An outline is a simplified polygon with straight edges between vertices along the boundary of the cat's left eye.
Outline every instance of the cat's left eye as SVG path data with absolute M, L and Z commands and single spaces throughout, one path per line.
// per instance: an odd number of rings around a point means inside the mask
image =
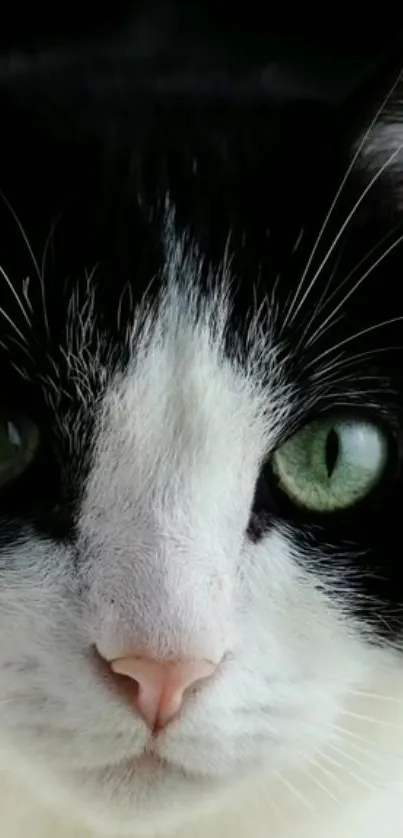
M 39 444 L 39 429 L 30 419 L 12 416 L 0 411 L 0 489 L 20 476 L 30 464 L 34 458 Z
M 389 446 L 386 432 L 376 424 L 361 418 L 334 416 L 313 421 L 298 432 L 272 455 L 271 466 L 279 487 L 297 506 L 317 512 L 331 512 L 351 507 L 371 492 L 383 477 L 388 461 Z

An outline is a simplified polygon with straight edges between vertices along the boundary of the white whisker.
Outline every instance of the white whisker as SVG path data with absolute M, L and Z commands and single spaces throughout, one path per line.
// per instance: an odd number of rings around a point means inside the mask
M 294 254 L 298 249 L 301 243 L 304 233 L 304 228 L 301 228 L 300 232 L 298 233 L 297 238 L 293 247 L 290 254 Z
M 321 294 L 317 305 L 311 317 L 309 318 L 308 322 L 304 327 L 300 338 L 297 344 L 296 352 L 298 352 L 304 342 L 307 343 L 306 339 L 313 322 L 318 319 L 319 316 L 328 303 L 328 299 L 326 299 L 326 295 L 332 283 L 340 263 L 343 253 L 343 249 L 341 249 L 336 260 L 328 280 Z M 321 329 L 321 324 L 318 330 L 319 332 Z
M 336 767 L 340 769 L 351 777 L 364 787 L 372 792 L 377 788 L 361 776 L 357 774 L 347 766 L 332 757 L 326 753 L 322 753 L 320 757 Z
M 23 379 L 28 381 L 30 380 L 24 368 L 21 367 L 12 361 L 10 361 L 10 364 L 14 369 Z
M 297 789 L 292 785 L 290 781 L 283 776 L 280 772 L 276 770 L 273 773 L 288 790 L 291 794 L 294 797 L 302 803 L 310 812 L 314 812 L 315 808 L 311 802 Z
M 354 696 L 362 696 L 370 699 L 374 699 L 382 701 L 391 702 L 403 706 L 403 698 L 399 698 L 395 696 L 376 693 L 374 692 L 368 692 L 360 689 L 350 690 L 350 694 Z
M 362 769 L 370 775 L 376 780 L 380 780 L 379 774 L 374 771 L 373 769 L 353 755 L 347 750 L 336 745 L 332 743 L 329 747 L 334 752 L 338 754 L 343 758 L 348 760 L 354 765 Z
M 44 320 L 46 331 L 49 337 L 49 327 L 47 313 L 45 291 L 44 278 L 40 270 L 39 265 L 32 247 L 22 224 L 15 211 L 3 192 L 0 192 L 1 196 L 9 210 L 19 230 L 27 249 L 35 269 L 40 285 Z
M 13 295 L 28 325 L 31 326 L 31 321 L 20 298 L 11 281 L 1 265 L 0 266 L 0 274 L 5 281 L 9 289 Z
M 23 280 L 22 291 L 24 299 L 26 303 L 32 314 L 33 310 L 31 302 L 29 298 L 29 289 L 30 277 L 28 276 Z
M 360 743 L 364 745 L 369 745 L 373 748 L 373 742 L 369 739 L 337 723 L 333 722 L 329 722 L 329 725 L 332 730 L 341 735 L 342 738 L 348 737 L 348 738 Z M 381 749 L 377 748 L 378 751 L 381 750 L 381 754 L 385 754 L 385 756 L 388 756 L 388 751 L 383 748 Z
M 28 344 L 25 337 L 21 331 L 18 328 L 14 322 L 4 310 L 4 309 L 0 307 L 0 313 L 11 326 L 16 333 L 27 346 Z
M 403 321 L 403 315 L 402 315 L 373 325 L 351 335 L 339 342 L 322 353 L 321 358 L 325 357 L 338 349 L 363 336 L 383 327 L 399 322 Z M 313 364 L 317 365 L 317 359 L 307 362 L 306 368 L 310 368 Z
M 397 232 L 400 225 L 396 225 L 393 229 L 388 231 L 360 260 L 342 281 L 337 284 L 337 288 L 333 291 L 325 301 L 323 306 L 316 312 L 319 314 L 331 303 L 334 298 L 339 295 L 340 291 L 365 264 L 375 252 L 379 250 L 392 235 Z M 343 247 L 340 252 L 339 257 L 336 263 L 336 268 L 340 261 L 343 251 Z M 335 273 L 335 268 L 334 267 L 331 276 L 332 279 Z M 322 293 L 321 298 L 322 299 L 324 295 Z M 329 282 L 326 287 L 326 289 L 329 285 Z
M 326 786 L 315 776 L 313 772 L 309 771 L 307 768 L 303 768 L 302 771 L 315 785 L 339 807 L 341 806 L 341 801 L 334 795 L 330 789 Z
M 382 719 L 354 712 L 343 708 L 340 712 L 342 715 L 346 715 L 352 718 L 366 722 L 369 722 L 375 725 L 386 725 L 384 726 L 395 728 L 399 730 L 403 729 L 403 724 L 401 723 L 392 721 L 384 718 Z
M 354 741 L 349 741 L 348 746 L 349 749 L 352 749 L 367 759 L 371 759 L 379 764 L 385 763 L 385 759 L 383 759 L 378 755 L 376 755 L 367 748 L 366 748 Z
M 396 346 L 387 345 L 383 347 L 376 347 L 373 349 L 354 354 L 346 358 L 341 352 L 333 362 L 325 366 L 314 371 L 311 376 L 312 382 L 316 379 L 321 381 L 325 375 L 325 380 L 331 381 L 333 377 L 327 376 L 328 372 L 336 371 L 337 375 L 334 375 L 334 380 L 347 380 L 347 377 L 340 379 L 339 373 L 343 370 L 355 366 L 357 362 L 374 356 L 380 353 L 396 350 Z M 317 359 L 319 364 L 324 353 Z M 366 378 L 360 374 L 360 381 Z M 369 380 L 373 380 L 373 376 L 367 376 Z
M 287 313 L 284 325 L 288 322 L 291 316 L 295 319 L 296 315 L 303 305 L 307 297 L 344 231 L 368 192 L 387 167 L 400 152 L 403 144 L 391 155 L 372 179 L 354 206 L 340 229 L 319 268 L 315 273 L 302 298 L 299 302 L 298 298 L 313 260 L 338 201 L 372 130 L 401 80 L 402 74 L 400 73 L 379 107 L 364 134 L 354 154 L 328 211 L 311 252 L 299 283 L 292 303 Z M 293 313 L 293 307 L 297 301 L 297 309 Z
M 327 330 L 327 324 L 333 325 L 332 321 L 334 317 L 347 301 L 362 284 L 365 280 L 375 269 L 403 240 L 403 234 L 398 237 L 364 273 L 357 281 L 339 303 L 325 319 L 321 324 L 320 328 L 316 334 L 311 339 L 306 342 L 306 346 L 312 346 Z

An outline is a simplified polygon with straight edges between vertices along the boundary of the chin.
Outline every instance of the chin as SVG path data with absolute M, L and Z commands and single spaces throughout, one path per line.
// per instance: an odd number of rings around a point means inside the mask
M 203 815 L 216 809 L 237 784 L 241 783 L 248 772 L 234 772 L 220 778 L 189 772 L 165 760 L 149 753 L 140 757 L 97 769 L 73 773 L 68 776 L 69 793 L 90 827 L 105 835 L 115 835 L 117 827 L 123 835 L 137 833 L 142 834 L 166 832 L 194 818 L 198 811 Z

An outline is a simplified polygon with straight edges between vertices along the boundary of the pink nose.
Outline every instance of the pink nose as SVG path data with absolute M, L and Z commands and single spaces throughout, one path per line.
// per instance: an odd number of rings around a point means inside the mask
M 190 687 L 194 687 L 201 681 L 212 676 L 217 667 L 214 663 L 204 660 L 160 662 L 156 660 L 132 657 L 127 657 L 114 660 L 110 664 L 111 668 L 116 674 L 121 675 L 133 680 L 136 686 L 133 692 L 133 700 L 134 708 L 152 730 L 164 728 L 178 713 L 182 706 L 185 697 L 185 693 Z

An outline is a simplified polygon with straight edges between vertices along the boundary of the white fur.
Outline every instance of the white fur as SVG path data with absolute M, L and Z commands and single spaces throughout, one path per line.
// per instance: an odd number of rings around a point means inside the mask
M 185 293 L 179 279 L 197 275 L 198 266 L 171 249 L 165 292 L 158 309 L 139 309 L 133 333 L 133 362 L 125 371 L 114 370 L 100 407 L 94 451 L 78 518 L 78 543 L 61 547 L 26 530 L 19 545 L 7 551 L 0 570 L 0 833 L 7 838 L 101 838 L 165 832 L 176 838 L 246 837 L 307 838 L 341 836 L 345 838 L 389 838 L 403 835 L 403 660 L 400 652 L 371 645 L 369 636 L 349 614 L 348 579 L 343 596 L 315 576 L 313 555 L 302 555 L 295 532 L 276 524 L 258 544 L 247 538 L 246 530 L 260 464 L 274 447 L 293 408 L 292 386 L 282 374 L 275 345 L 266 346 L 265 384 L 261 372 L 262 344 L 254 340 L 246 367 L 226 357 L 222 345 L 228 311 L 226 293 L 213 295 L 200 311 L 194 291 Z M 181 715 L 157 741 L 156 750 L 168 761 L 168 771 L 134 770 L 130 763 L 149 743 L 148 730 L 126 703 L 101 676 L 91 651 L 94 644 L 107 656 L 135 648 L 150 655 L 223 658 L 216 677 L 186 703 Z M 85 356 L 77 354 L 73 375 L 85 374 Z M 64 423 L 60 430 L 74 439 L 80 427 Z
M 401 702 L 403 683 L 401 672 L 395 666 L 400 662 L 381 654 L 378 658 L 378 673 L 373 654 L 373 676 L 379 680 L 384 692 L 379 699 L 350 696 L 345 708 L 366 718 L 349 718 L 342 712 L 338 723 L 345 728 L 345 735 L 336 727 L 327 749 L 313 759 L 275 777 L 270 770 L 261 771 L 259 776 L 251 777 L 243 790 L 235 789 L 216 812 L 198 811 L 180 826 L 165 829 L 170 838 L 218 838 L 227 834 L 237 838 L 266 838 L 269 834 L 281 838 L 314 838 L 325 835 L 331 838 L 377 838 L 381 835 L 397 838 L 403 834 L 402 754 L 402 734 L 403 718 Z M 80 807 L 68 806 L 56 797 L 47 806 L 38 801 L 38 790 L 32 791 L 33 775 L 17 780 L 8 769 L 5 775 L 0 774 L 2 835 L 13 838 L 99 838 L 105 834 L 104 829 L 90 828 L 82 824 Z M 127 836 L 131 832 L 110 829 L 107 834 L 116 838 Z M 376 682 L 365 685 L 370 689 L 380 685 Z M 53 789 L 49 787 L 46 793 L 52 798 Z

